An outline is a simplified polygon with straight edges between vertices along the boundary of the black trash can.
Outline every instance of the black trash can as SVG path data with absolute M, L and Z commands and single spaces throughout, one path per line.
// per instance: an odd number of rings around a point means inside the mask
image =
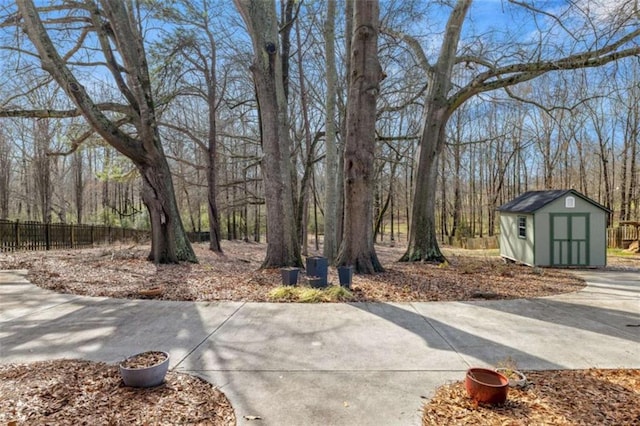
M 328 284 L 327 280 L 328 276 L 328 262 L 327 258 L 320 256 L 314 256 L 306 258 L 306 273 L 308 277 L 320 277 L 320 285 L 325 288 Z

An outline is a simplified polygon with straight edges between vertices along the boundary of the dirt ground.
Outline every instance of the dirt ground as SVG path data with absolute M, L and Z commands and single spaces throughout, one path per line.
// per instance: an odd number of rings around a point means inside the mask
M 121 383 L 115 366 L 85 361 L 59 360 L 39 363 L 0 366 L 0 422 L 8 425 L 27 424 L 124 424 L 181 424 L 232 425 L 237 421 L 225 396 L 213 386 L 195 377 L 169 372 L 165 386 L 144 390 L 128 388 Z M 0 253 L 0 269 L 29 269 L 28 279 L 36 285 L 63 293 L 120 298 L 209 301 L 272 301 L 268 293 L 282 284 L 279 270 L 259 270 L 266 248 L 263 243 L 224 242 L 225 255 L 213 254 L 203 243 L 194 246 L 199 264 L 155 265 L 145 261 L 149 246 L 121 245 L 88 249 L 41 252 Z M 423 425 L 457 424 L 524 425 L 640 424 L 640 370 L 590 370 L 526 372 L 530 383 L 524 390 L 511 390 L 508 402 L 502 407 L 479 406 L 469 399 L 461 382 L 443 385 L 424 406 Z M 376 251 L 387 272 L 368 276 L 354 276 L 352 287 L 352 300 L 375 302 L 448 301 L 537 297 L 576 291 L 584 287 L 584 283 L 566 270 L 535 268 L 506 263 L 493 251 L 444 250 L 448 264 L 398 263 L 403 247 L 376 246 Z M 640 270 L 640 255 L 609 257 L 609 269 Z M 338 282 L 335 268 L 329 268 L 329 282 Z

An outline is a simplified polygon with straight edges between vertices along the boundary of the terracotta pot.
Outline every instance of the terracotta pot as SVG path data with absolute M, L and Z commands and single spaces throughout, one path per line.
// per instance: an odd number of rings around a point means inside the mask
M 467 370 L 465 381 L 465 385 L 467 392 L 472 399 L 480 403 L 495 404 L 502 404 L 506 401 L 509 387 L 509 380 L 503 375 L 493 370 L 482 368 L 471 368 Z

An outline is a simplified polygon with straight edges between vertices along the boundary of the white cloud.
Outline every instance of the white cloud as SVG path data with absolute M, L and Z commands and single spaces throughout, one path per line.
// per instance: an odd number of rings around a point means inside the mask
M 638 14 L 638 0 L 579 0 L 575 2 L 579 8 L 585 11 L 590 16 L 597 21 L 604 22 L 613 22 L 621 20 L 626 20 L 633 14 Z

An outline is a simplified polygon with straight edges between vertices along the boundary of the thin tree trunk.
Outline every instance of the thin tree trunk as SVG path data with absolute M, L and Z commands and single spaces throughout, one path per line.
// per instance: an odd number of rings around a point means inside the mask
M 73 156 L 73 162 L 72 160 L 74 175 L 74 194 L 76 209 L 76 220 L 78 224 L 83 223 L 84 201 L 84 185 L 83 166 L 82 151 L 76 151 Z
M 338 235 L 337 230 L 341 215 L 338 209 L 339 188 L 337 184 L 338 164 L 338 155 L 336 141 L 336 126 L 335 122 L 336 104 L 336 83 L 337 79 L 335 45 L 335 18 L 336 0 L 327 0 L 327 15 L 324 25 L 324 32 L 326 67 L 326 78 L 327 88 L 325 102 L 326 111 L 325 124 L 326 164 L 326 177 L 324 232 L 323 254 L 331 264 L 335 258 L 338 250 Z
M 0 128 L 0 219 L 7 219 L 9 216 L 9 205 L 10 185 L 12 173 L 11 160 L 11 148 L 6 137 L 5 137 Z
M 303 50 L 300 34 L 299 23 L 296 23 L 296 37 L 298 68 L 298 74 L 300 89 L 302 117 L 303 117 L 304 137 L 306 148 L 306 155 L 304 175 L 301 181 L 300 190 L 300 195 L 298 198 L 298 207 L 296 223 L 300 232 L 300 239 L 303 252 L 301 253 L 306 256 L 308 252 L 308 226 L 310 181 L 313 176 L 315 149 L 317 138 L 312 139 L 311 134 L 308 112 L 308 99 L 305 79 L 302 50 Z
M 209 227 L 210 240 L 209 245 L 209 250 L 219 253 L 223 252 L 221 245 L 220 216 L 216 200 L 217 194 L 217 144 L 218 146 L 216 120 L 217 110 L 217 100 L 216 91 L 217 81 L 216 58 L 216 45 L 212 34 L 207 32 L 212 51 L 210 62 L 210 69 L 208 75 L 206 75 L 207 83 L 207 98 L 209 110 L 208 119 L 209 123 L 207 153 L 207 192 Z

